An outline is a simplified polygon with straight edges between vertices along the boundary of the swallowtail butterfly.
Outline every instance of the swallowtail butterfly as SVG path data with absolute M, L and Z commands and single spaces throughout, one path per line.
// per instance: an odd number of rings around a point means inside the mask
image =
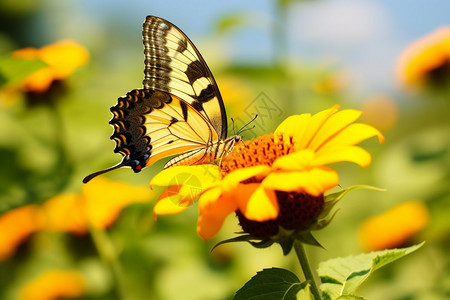
M 164 168 L 185 163 L 198 164 L 207 161 L 217 161 L 232 150 L 235 143 L 241 141 L 241 137 L 237 135 L 227 138 L 227 118 L 223 101 L 213 75 L 199 52 L 187 36 L 178 28 L 166 20 L 148 15 L 143 25 L 143 38 L 145 61 L 143 88 L 133 90 L 118 99 L 117 105 L 111 108 L 113 116 L 110 122 L 114 129 L 111 139 L 117 143 L 114 152 L 124 155 L 122 161 L 113 167 L 91 174 L 84 178 L 84 183 L 99 175 L 121 167 L 130 167 L 136 172 L 162 158 L 178 154 L 167 162 Z

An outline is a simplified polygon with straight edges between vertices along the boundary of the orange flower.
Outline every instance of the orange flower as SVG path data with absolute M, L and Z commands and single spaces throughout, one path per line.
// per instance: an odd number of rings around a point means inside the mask
M 161 172 L 152 179 L 151 185 L 169 186 L 174 176 L 181 172 L 192 172 L 202 182 L 208 178 L 208 183 L 198 187 L 200 213 L 197 230 L 204 239 L 209 239 L 217 233 L 227 216 L 235 211 L 238 217 L 244 231 L 258 237 L 276 236 L 280 226 L 287 230 L 300 230 L 314 222 L 322 210 L 324 203 L 323 193 L 339 184 L 336 171 L 324 165 L 342 161 L 350 161 L 364 167 L 370 164 L 371 158 L 368 152 L 355 145 L 368 138 L 376 135 L 382 143 L 383 137 L 379 131 L 369 125 L 353 123 L 360 115 L 360 111 L 352 110 L 338 111 L 338 105 L 313 116 L 306 114 L 292 116 L 288 118 L 276 129 L 275 133 L 257 138 L 244 145 L 237 145 L 232 153 L 223 159 L 221 167 L 208 165 L 170 168 Z M 165 210 L 154 210 L 158 215 L 179 212 L 176 195 L 169 197 L 160 197 L 156 207 L 164 206 Z M 191 197 L 184 204 L 194 202 Z M 187 200 L 183 195 L 180 200 Z M 186 187 L 182 184 L 180 190 Z
M 84 64 L 88 61 L 89 55 L 85 48 L 70 40 L 63 40 L 52 44 L 48 45 L 38 49 L 29 47 L 15 51 L 11 54 L 16 58 L 31 59 L 39 59 L 46 63 L 48 67 L 37 71 L 27 77 L 22 84 L 22 90 L 29 92 L 42 92 L 46 91 L 54 80 L 61 80 L 67 78 L 78 67 Z
M 397 71 L 399 78 L 405 85 L 414 86 L 422 86 L 426 84 L 437 84 L 449 82 L 450 74 L 450 26 L 446 26 L 440 28 L 428 35 L 418 40 L 406 48 L 401 55 L 399 61 Z
M 27 205 L 7 212 L 0 216 L 0 261 L 5 259 L 12 255 L 20 243 L 24 241 L 31 234 L 41 229 L 43 225 L 43 217 L 38 206 L 34 205 Z
M 372 125 L 381 130 L 385 131 L 391 129 L 396 123 L 398 119 L 399 112 L 398 111 L 398 107 L 394 99 L 389 96 L 385 95 L 375 95 L 365 100 L 362 105 L 363 116 L 365 122 Z
M 53 269 L 55 270 L 49 270 L 41 274 L 36 278 L 25 284 L 21 289 L 19 299 L 24 300 L 51 300 L 71 298 L 76 298 L 82 296 L 86 290 L 86 285 L 82 276 L 78 272 L 61 270 Z
M 46 201 L 43 205 L 47 220 L 47 229 L 55 231 L 70 232 L 77 234 L 82 234 L 88 231 L 89 226 L 94 226 L 95 228 L 104 229 L 112 225 L 119 215 L 123 208 L 130 204 L 146 202 L 151 199 L 151 193 L 148 189 L 143 187 L 133 186 L 123 182 L 116 182 L 101 178 L 97 178 L 87 185 L 83 185 L 81 195 L 73 194 L 58 195 Z
M 427 208 L 422 202 L 416 201 L 409 201 L 396 206 L 386 212 L 368 219 L 361 225 L 359 233 L 359 238 L 361 246 L 367 251 L 373 251 L 394 248 L 403 246 L 416 234 L 424 229 L 428 221 L 428 212 Z

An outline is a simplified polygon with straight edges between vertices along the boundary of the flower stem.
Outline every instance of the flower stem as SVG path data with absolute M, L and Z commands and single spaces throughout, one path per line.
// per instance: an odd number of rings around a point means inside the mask
M 112 242 L 106 233 L 102 230 L 91 227 L 89 231 L 91 235 L 97 250 L 101 258 L 109 267 L 113 277 L 116 295 L 117 300 L 122 299 L 126 299 L 125 289 L 121 270 L 120 266 L 117 260 L 117 253 L 115 248 Z
M 316 300 L 320 300 L 322 299 L 321 294 L 317 286 L 311 269 L 302 243 L 300 241 L 296 240 L 295 240 L 294 244 L 294 248 L 300 263 L 303 273 L 305 277 L 310 283 L 311 292 Z

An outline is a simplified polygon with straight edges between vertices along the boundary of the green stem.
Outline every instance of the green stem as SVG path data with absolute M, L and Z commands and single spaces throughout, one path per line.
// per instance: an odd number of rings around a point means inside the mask
M 321 294 L 317 286 L 311 269 L 302 243 L 300 241 L 296 240 L 295 240 L 294 244 L 294 248 L 300 263 L 303 273 L 305 277 L 310 283 L 311 291 L 313 295 L 316 300 L 320 300 L 322 299 Z
M 120 266 L 118 262 L 117 256 L 117 252 L 112 242 L 108 236 L 105 231 L 91 227 L 90 232 L 97 250 L 101 258 L 109 267 L 114 280 L 114 285 L 116 292 L 116 299 L 127 299 L 125 290 L 126 291 Z

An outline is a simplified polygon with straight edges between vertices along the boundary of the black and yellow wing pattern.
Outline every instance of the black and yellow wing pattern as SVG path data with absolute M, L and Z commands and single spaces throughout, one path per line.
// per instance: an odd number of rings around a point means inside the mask
M 196 47 L 181 30 L 169 22 L 158 17 L 148 16 L 143 24 L 143 36 L 145 63 L 143 89 L 136 89 L 119 98 L 117 105 L 111 108 L 113 117 L 110 123 L 115 129 L 111 137 L 116 143 L 115 152 L 121 153 L 124 157 L 120 163 L 108 169 L 91 174 L 84 179 L 85 183 L 96 176 L 115 169 L 126 166 L 130 167 L 136 172 L 164 157 L 180 154 L 167 163 L 166 167 L 179 164 L 188 159 L 193 159 L 191 164 L 199 163 L 206 159 L 213 160 L 223 156 L 231 150 L 235 142 L 241 140 L 238 136 L 227 138 L 227 120 L 225 108 L 218 87 L 212 74 Z

